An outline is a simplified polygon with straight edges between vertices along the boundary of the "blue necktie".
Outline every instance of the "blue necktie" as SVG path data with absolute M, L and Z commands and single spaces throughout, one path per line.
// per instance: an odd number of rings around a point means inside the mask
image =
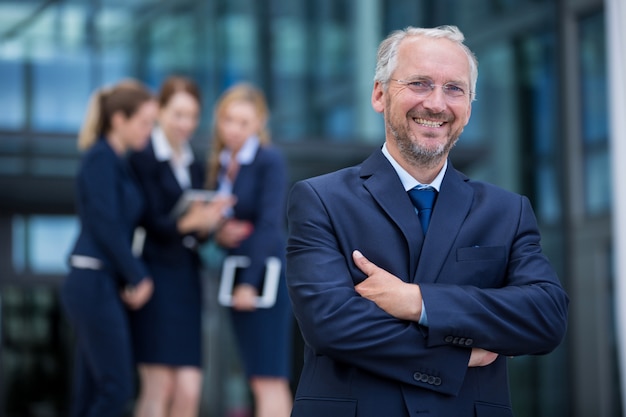
M 424 234 L 426 234 L 430 220 L 432 209 L 438 192 L 433 187 L 428 187 L 420 188 L 416 187 L 408 191 L 409 197 L 418 211 L 418 216 L 420 220 Z

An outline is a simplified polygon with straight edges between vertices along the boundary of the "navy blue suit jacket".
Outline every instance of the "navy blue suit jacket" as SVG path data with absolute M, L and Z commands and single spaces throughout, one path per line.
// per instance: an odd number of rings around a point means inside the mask
M 146 237 L 143 255 L 147 262 L 153 262 L 171 264 L 180 261 L 182 257 L 187 256 L 189 249 L 183 245 L 184 236 L 177 230 L 177 219 L 171 216 L 171 212 L 183 191 L 175 177 L 169 161 L 160 161 L 156 158 L 151 140 L 147 147 L 140 152 L 131 155 L 130 161 L 134 171 L 140 183 L 147 205 L 142 223 L 146 230 Z M 204 165 L 195 160 L 189 167 L 191 188 L 201 190 L 204 186 Z
M 287 184 L 287 171 L 285 162 L 279 150 L 273 147 L 260 146 L 254 159 L 251 164 L 242 164 L 236 177 L 232 192 L 238 198 L 234 209 L 234 217 L 239 220 L 246 220 L 252 222 L 254 229 L 253 233 L 238 247 L 230 250 L 228 255 L 240 255 L 250 257 L 251 261 L 250 266 L 241 270 L 238 274 L 237 279 L 239 283 L 245 283 L 253 285 L 261 289 L 265 272 L 265 262 L 268 257 L 277 257 L 284 261 L 285 247 L 285 217 Z
M 448 165 L 425 240 L 413 206 L 395 171 L 381 151 L 377 151 L 361 165 L 297 183 L 290 193 L 288 215 L 290 232 L 287 251 L 287 280 L 293 307 L 305 341 L 305 361 L 294 404 L 292 417 L 369 417 L 422 416 L 453 417 L 476 416 L 512 416 L 507 379 L 506 356 L 549 353 L 562 341 L 566 328 L 568 299 L 548 261 L 541 251 L 539 230 L 528 199 L 485 183 L 472 181 Z M 392 317 L 371 301 L 358 295 L 353 287 L 366 277 L 353 263 L 351 253 L 357 248 L 370 260 L 406 282 L 419 283 L 428 317 L 428 328 Z M 467 368 L 472 347 L 487 349 L 500 355 L 494 363 L 485 367 Z
M 148 274 L 141 260 L 132 256 L 131 247 L 133 233 L 143 209 L 144 203 L 126 159 L 117 155 L 105 139 L 100 139 L 84 154 L 76 179 L 76 188 L 77 208 L 81 223 L 81 230 L 71 254 L 93 257 L 102 261 L 106 270 L 114 275 L 120 284 L 136 284 Z

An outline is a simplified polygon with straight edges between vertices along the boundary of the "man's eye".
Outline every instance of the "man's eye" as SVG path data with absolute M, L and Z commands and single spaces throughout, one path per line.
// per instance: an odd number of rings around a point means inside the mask
M 464 94 L 464 90 L 462 87 L 452 84 L 446 84 L 444 87 L 444 89 L 451 93 L 456 94 Z
M 428 89 L 430 88 L 430 84 L 428 82 L 422 81 L 413 81 L 409 83 L 410 86 L 417 89 Z

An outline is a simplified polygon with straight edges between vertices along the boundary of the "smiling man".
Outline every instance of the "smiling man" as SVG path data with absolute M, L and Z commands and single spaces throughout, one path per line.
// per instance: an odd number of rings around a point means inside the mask
M 296 316 L 306 344 L 305 359 L 292 413 L 292 417 L 398 417 L 421 416 L 452 417 L 512 417 L 506 367 L 509 357 L 548 353 L 559 345 L 566 331 L 568 298 L 547 258 L 542 253 L 537 223 L 528 199 L 483 182 L 473 181 L 454 169 L 447 156 L 470 119 L 477 78 L 477 60 L 464 43 L 463 34 L 454 26 L 430 29 L 412 28 L 394 32 L 380 44 L 372 97 L 373 108 L 385 117 L 385 143 L 360 165 L 297 183 L 291 191 L 288 212 L 290 233 L 287 251 L 287 280 Z

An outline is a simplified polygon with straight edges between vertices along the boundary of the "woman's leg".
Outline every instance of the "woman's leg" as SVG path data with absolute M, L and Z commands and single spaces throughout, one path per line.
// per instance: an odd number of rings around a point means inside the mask
M 96 417 L 116 417 L 124 415 L 134 396 L 134 370 L 129 329 L 125 309 L 120 300 L 112 278 L 101 271 L 91 271 L 73 270 L 63 293 L 63 301 L 77 338 L 77 357 L 74 386 L 74 402 L 72 412 L 83 416 Z
M 140 391 L 135 410 L 135 417 L 165 417 L 169 415 L 168 411 L 170 407 L 174 390 L 174 368 L 169 366 L 150 364 L 139 364 L 138 368 L 140 380 Z
M 293 400 L 288 380 L 286 378 L 272 377 L 262 377 L 256 376 L 250 378 L 250 384 L 253 394 L 255 402 L 255 417 L 289 417 L 292 409 Z
M 175 384 L 169 417 L 197 417 L 198 413 L 201 396 L 202 380 L 202 369 L 195 367 L 179 367 L 175 369 Z
M 78 338 L 76 345 L 75 352 L 72 387 L 72 397 L 70 409 L 70 417 L 80 417 L 88 415 L 89 409 L 94 400 L 95 382 L 91 373 L 86 364 L 85 354 Z

